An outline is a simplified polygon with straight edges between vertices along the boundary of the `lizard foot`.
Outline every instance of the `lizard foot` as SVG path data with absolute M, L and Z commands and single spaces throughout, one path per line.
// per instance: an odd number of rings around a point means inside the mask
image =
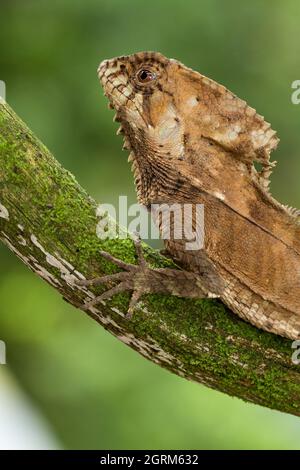
M 143 255 L 141 244 L 141 239 L 133 239 L 137 255 L 138 261 L 138 265 L 130 264 L 118 259 L 104 251 L 100 252 L 103 257 L 123 270 L 117 273 L 89 280 L 83 280 L 77 281 L 78 285 L 83 286 L 89 286 L 103 284 L 110 282 L 120 282 L 118 284 L 92 300 L 84 304 L 86 308 L 92 307 L 104 300 L 109 298 L 118 293 L 132 290 L 132 294 L 126 318 L 131 318 L 134 308 L 142 295 L 149 293 L 158 293 L 175 295 L 179 297 L 196 298 L 218 297 L 223 289 L 223 285 L 218 276 L 210 265 L 204 266 L 201 274 L 197 274 L 193 272 L 170 268 L 153 268 L 149 267 Z
M 140 238 L 134 238 L 133 240 L 138 260 L 138 264 L 136 265 L 128 263 L 116 258 L 105 250 L 100 252 L 101 256 L 110 261 L 123 270 L 123 271 L 109 275 L 105 275 L 101 277 L 88 280 L 80 280 L 76 283 L 81 286 L 89 286 L 103 284 L 110 282 L 120 281 L 117 285 L 92 300 L 85 303 L 85 307 L 87 308 L 95 306 L 103 300 L 108 299 L 120 292 L 133 291 L 126 318 L 131 318 L 135 306 L 143 294 L 155 291 L 155 287 L 151 288 L 149 282 L 153 276 L 151 273 L 156 270 L 149 268 L 143 255 Z

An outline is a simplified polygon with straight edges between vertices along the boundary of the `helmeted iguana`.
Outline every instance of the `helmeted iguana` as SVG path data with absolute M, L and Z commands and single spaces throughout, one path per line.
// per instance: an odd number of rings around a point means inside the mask
M 140 241 L 135 241 L 140 264 L 129 265 L 103 252 L 104 256 L 122 268 L 122 272 L 95 280 L 83 281 L 87 285 L 115 280 L 121 283 L 90 302 L 90 306 L 123 290 L 133 290 L 129 311 L 129 316 L 142 293 L 163 292 L 185 297 L 218 297 L 238 315 L 258 327 L 271 332 L 291 338 L 300 338 L 300 225 L 297 211 L 284 207 L 269 194 L 269 178 L 274 163 L 270 163 L 270 152 L 277 147 L 277 135 L 256 111 L 224 87 L 174 60 L 154 52 L 143 52 L 104 61 L 99 65 L 98 74 L 105 93 L 116 112 L 116 118 L 121 124 L 120 132 L 124 134 L 126 148 L 130 150 L 129 160 L 132 166 L 139 203 L 151 208 L 151 204 L 203 204 L 205 216 L 203 248 L 196 250 L 187 250 L 184 237 L 164 240 L 167 252 L 184 270 L 150 268 L 144 260 Z M 165 231 L 159 218 L 160 230 Z M 255 162 L 261 165 L 256 170 Z

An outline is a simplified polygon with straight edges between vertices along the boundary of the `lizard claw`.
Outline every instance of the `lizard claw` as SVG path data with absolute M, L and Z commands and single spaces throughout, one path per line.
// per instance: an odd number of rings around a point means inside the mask
M 100 251 L 100 255 L 125 271 L 123 271 L 109 275 L 105 275 L 101 277 L 88 280 L 80 280 L 76 283 L 81 286 L 93 286 L 103 284 L 110 282 L 120 281 L 120 283 L 103 293 L 99 296 L 85 303 L 85 308 L 88 309 L 96 305 L 102 301 L 110 298 L 116 294 L 130 290 L 133 291 L 126 318 L 132 318 L 134 308 L 142 295 L 147 292 L 146 283 L 139 282 L 135 282 L 136 273 L 140 273 L 143 276 L 149 268 L 143 255 L 141 244 L 141 239 L 138 237 L 134 237 L 133 240 L 138 260 L 138 264 L 136 265 L 124 262 L 105 251 Z

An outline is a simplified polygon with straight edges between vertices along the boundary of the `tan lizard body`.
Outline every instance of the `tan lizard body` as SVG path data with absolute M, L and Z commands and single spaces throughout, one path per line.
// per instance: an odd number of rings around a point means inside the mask
M 130 308 L 131 312 L 140 295 L 146 292 L 166 292 L 181 296 L 196 297 L 217 296 L 237 314 L 258 327 L 291 338 L 300 337 L 300 225 L 297 212 L 287 209 L 272 198 L 268 191 L 269 178 L 273 164 L 269 160 L 270 151 L 276 147 L 278 140 L 269 125 L 253 109 L 222 86 L 177 62 L 156 53 L 140 53 L 101 62 L 98 72 L 104 90 L 121 123 L 121 132 L 125 134 L 125 147 L 131 150 L 129 159 L 132 163 L 139 202 L 149 207 L 155 203 L 204 205 L 205 219 L 204 247 L 200 250 L 186 250 L 186 240 L 165 240 L 166 249 L 185 271 L 151 269 L 145 264 L 138 242 L 139 266 L 126 265 L 105 253 L 103 254 L 127 271 L 102 280 L 119 279 L 120 284 L 100 297 L 105 298 L 128 288 L 134 291 Z M 254 166 L 256 160 L 263 167 L 259 173 Z

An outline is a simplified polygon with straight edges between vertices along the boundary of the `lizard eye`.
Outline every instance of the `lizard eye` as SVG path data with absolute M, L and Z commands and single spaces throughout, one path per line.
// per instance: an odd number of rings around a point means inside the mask
M 144 84 L 152 81 L 155 80 L 156 76 L 157 75 L 153 72 L 147 69 L 142 69 L 138 71 L 136 75 L 137 80 L 142 84 Z

